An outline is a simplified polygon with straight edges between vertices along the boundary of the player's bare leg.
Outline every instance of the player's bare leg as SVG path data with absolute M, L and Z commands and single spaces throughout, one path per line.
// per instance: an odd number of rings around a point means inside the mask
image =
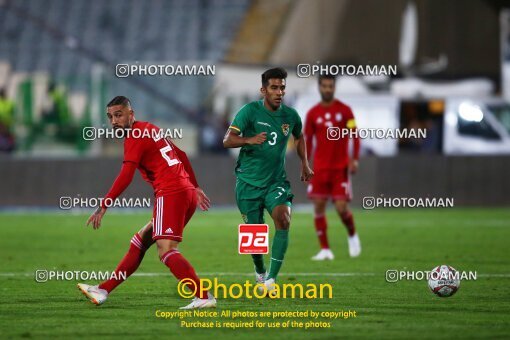
M 335 200 L 334 202 L 337 212 L 346 228 L 348 232 L 348 236 L 349 254 L 352 257 L 356 257 L 360 255 L 361 251 L 361 245 L 359 237 L 356 231 L 353 217 L 352 212 L 348 208 L 347 201 L 341 200 Z
M 269 272 L 265 282 L 268 292 L 274 289 L 273 286 L 283 263 L 284 258 L 288 245 L 288 236 L 291 218 L 291 208 L 284 204 L 276 206 L 272 211 L 271 216 L 275 225 L 275 229 L 276 229 L 271 250 L 271 255 Z
M 327 223 L 326 214 L 327 198 L 313 198 L 314 208 L 314 223 L 316 231 L 319 241 L 321 249 L 318 254 L 312 257 L 311 259 L 316 261 L 329 260 L 334 260 L 334 255 L 330 249 L 327 234 Z
M 160 259 L 170 270 L 175 277 L 180 281 L 187 279 L 189 283 L 187 286 L 191 291 L 195 292 L 195 297 L 191 303 L 181 309 L 211 308 L 216 307 L 216 299 L 206 291 L 202 291 L 200 288 L 200 280 L 195 272 L 194 268 L 191 265 L 180 253 L 178 249 L 179 242 L 174 240 L 166 239 L 158 239 L 156 242 Z
M 142 261 L 146 251 L 154 242 L 152 239 L 152 222 L 149 222 L 138 232 L 133 236 L 130 243 L 130 247 L 128 251 L 117 267 L 109 280 L 105 281 L 98 285 L 94 286 L 82 283 L 78 284 L 78 287 L 87 298 L 93 303 L 97 305 L 103 304 L 106 300 L 109 294 L 126 279 L 136 271 Z

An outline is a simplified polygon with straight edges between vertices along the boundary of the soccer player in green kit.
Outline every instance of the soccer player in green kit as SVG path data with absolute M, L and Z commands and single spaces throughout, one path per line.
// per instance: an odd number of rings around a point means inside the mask
M 274 289 L 274 284 L 283 262 L 288 245 L 288 238 L 291 216 L 291 207 L 293 196 L 289 182 L 286 177 L 285 164 L 285 156 L 288 140 L 291 134 L 294 138 L 297 153 L 301 161 L 301 181 L 307 181 L 313 176 L 313 172 L 309 166 L 306 151 L 306 145 L 302 131 L 302 123 L 297 111 L 281 103 L 285 94 L 287 73 L 283 68 L 274 68 L 266 71 L 262 74 L 262 86 L 260 90 L 263 97 L 261 101 L 255 101 L 245 105 L 237 113 L 224 138 L 223 142 L 224 148 L 236 148 L 241 147 L 235 170 L 236 178 L 236 201 L 245 223 L 252 224 L 259 224 L 264 223 L 264 208 L 268 211 L 272 218 L 276 229 L 271 249 L 271 257 L 269 271 L 267 273 L 262 254 L 252 254 L 255 267 L 257 283 L 264 283 L 268 292 Z

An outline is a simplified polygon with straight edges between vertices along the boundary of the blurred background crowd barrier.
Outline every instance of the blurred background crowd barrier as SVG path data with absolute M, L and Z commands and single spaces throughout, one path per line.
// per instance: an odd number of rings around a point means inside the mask
M 104 195 L 121 166 L 122 141 L 110 139 L 88 140 L 82 137 L 84 127 L 107 127 L 105 105 L 115 95 L 125 95 L 132 100 L 137 119 L 150 121 L 164 128 L 182 128 L 182 139 L 176 141 L 191 157 L 202 186 L 218 205 L 235 204 L 233 194 L 235 154 L 222 148 L 222 138 L 233 116 L 243 104 L 259 98 L 260 74 L 269 67 L 282 66 L 289 72 L 285 103 L 296 108 L 304 121 L 307 111 L 320 100 L 316 77 L 299 74 L 299 65 L 396 65 L 397 75 L 339 76 L 335 96 L 352 107 L 360 128 L 427 129 L 427 138 L 379 139 L 362 140 L 360 171 L 354 178 L 355 205 L 359 205 L 363 196 L 417 196 L 454 197 L 456 205 L 508 205 L 510 156 L 510 3 L 500 0 L 447 1 L 433 0 L 397 0 L 385 2 L 376 0 L 147 0 L 47 0 L 0 0 L 0 206 L 57 206 L 59 197 L 65 195 Z M 214 75 L 183 76 L 153 75 L 119 76 L 115 69 L 118 64 L 139 65 L 214 65 Z M 305 187 L 298 183 L 297 162 L 290 144 L 287 168 L 299 203 L 305 203 Z M 151 195 L 138 176 L 126 195 Z

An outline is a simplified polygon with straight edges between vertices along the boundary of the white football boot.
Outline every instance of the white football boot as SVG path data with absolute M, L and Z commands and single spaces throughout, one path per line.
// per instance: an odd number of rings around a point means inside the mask
M 208 298 L 206 299 L 201 299 L 197 297 L 194 297 L 191 303 L 186 306 L 185 306 L 178 309 L 185 310 L 197 309 L 208 308 L 215 308 L 217 303 L 217 302 L 214 296 L 208 292 Z
M 263 273 L 264 274 L 260 274 L 256 272 L 255 271 L 255 276 L 256 284 L 263 284 L 265 281 L 266 275 L 267 277 L 267 272 Z
M 100 305 L 104 303 L 106 300 L 108 296 L 108 292 L 106 290 L 98 288 L 98 285 L 94 286 L 93 286 L 86 284 L 79 283 L 77 286 L 82 293 L 93 303 L 96 305 Z
M 332 260 L 334 259 L 334 255 L 330 249 L 321 249 L 318 254 L 312 257 L 311 259 L 315 261 Z
M 349 253 L 350 257 L 356 257 L 360 255 L 361 251 L 361 245 L 360 240 L 357 233 L 352 236 L 353 237 L 349 236 L 348 239 Z
M 268 279 L 263 282 L 265 288 L 260 286 L 258 288 L 259 293 L 262 294 L 265 292 L 266 292 L 266 297 L 270 295 L 276 288 L 275 287 L 275 279 L 271 278 L 272 279 Z

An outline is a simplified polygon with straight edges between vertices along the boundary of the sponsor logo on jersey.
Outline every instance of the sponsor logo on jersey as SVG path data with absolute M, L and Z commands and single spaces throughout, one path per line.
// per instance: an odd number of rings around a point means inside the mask
M 261 121 L 257 122 L 257 124 L 263 125 L 266 126 L 271 127 L 271 125 L 265 122 L 259 122 Z
M 285 136 L 287 136 L 289 132 L 290 126 L 289 124 L 282 124 L 282 131 Z

